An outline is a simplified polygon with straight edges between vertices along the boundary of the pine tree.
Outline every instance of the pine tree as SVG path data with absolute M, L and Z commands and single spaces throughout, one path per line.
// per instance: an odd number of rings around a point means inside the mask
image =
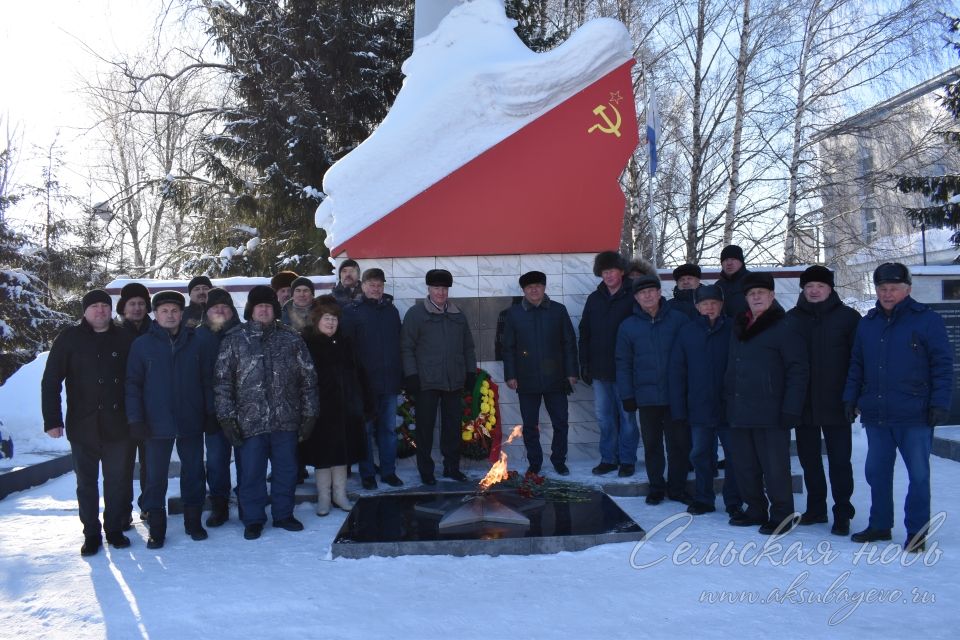
M 957 197 L 960 193 L 960 174 L 954 173 L 940 176 L 921 176 L 901 177 L 897 179 L 897 188 L 904 193 L 920 193 L 934 203 L 930 206 L 906 209 L 906 216 L 916 223 L 924 225 L 928 228 L 949 228 L 960 231 L 960 201 Z M 950 113 L 956 122 L 960 125 L 960 80 L 947 86 L 945 94 L 941 99 L 943 107 Z M 948 42 L 953 49 L 960 53 L 960 42 L 954 38 L 960 33 L 960 18 L 950 18 L 949 32 L 955 37 Z M 947 142 L 960 147 L 960 131 L 955 130 L 944 133 Z M 960 246 L 960 233 L 955 233 L 953 237 L 954 243 Z
M 237 105 L 221 114 L 224 124 L 222 132 L 208 139 L 207 167 L 217 181 L 230 187 L 232 213 L 208 221 L 199 233 L 210 248 L 246 242 L 249 228 L 256 228 L 261 246 L 225 267 L 228 273 L 268 273 L 282 266 L 313 274 L 327 268 L 323 231 L 314 227 L 314 213 L 319 203 L 323 176 L 332 164 L 363 141 L 384 118 L 402 83 L 401 64 L 412 49 L 413 0 L 239 0 L 236 8 L 214 1 L 206 3 L 212 26 L 210 31 L 230 63 Z

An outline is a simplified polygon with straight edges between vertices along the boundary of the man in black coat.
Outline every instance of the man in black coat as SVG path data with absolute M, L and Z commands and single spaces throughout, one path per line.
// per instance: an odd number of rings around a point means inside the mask
M 196 328 L 202 324 L 207 304 L 207 298 L 209 290 L 213 288 L 212 281 L 205 275 L 193 277 L 188 284 L 188 293 L 189 303 L 184 310 L 181 319 L 181 325 L 192 328 Z
M 119 320 L 123 327 L 131 333 L 133 339 L 148 332 L 152 321 L 149 314 L 152 310 L 150 302 L 150 295 L 147 287 L 138 282 L 131 282 L 122 287 L 116 310 Z M 139 476 L 141 493 L 137 498 L 137 505 L 141 512 L 141 519 L 145 519 L 142 502 L 142 492 L 147 483 L 145 443 L 143 439 L 131 437 L 131 448 L 128 460 L 130 477 L 139 457 Z M 133 499 L 132 493 L 129 500 L 130 507 L 127 516 L 128 521 L 132 523 Z
M 99 469 L 102 464 L 105 508 L 103 527 L 107 542 L 116 548 L 127 548 L 131 541 L 123 534 L 132 488 L 132 479 L 127 462 L 130 448 L 129 434 L 124 406 L 124 378 L 127 358 L 133 336 L 111 320 L 112 300 L 104 290 L 92 290 L 82 298 L 83 316 L 79 324 L 64 329 L 55 340 L 48 357 L 41 384 L 42 411 L 45 431 L 52 439 L 67 436 L 70 443 L 77 483 L 77 501 L 85 539 L 80 551 L 83 556 L 95 555 L 102 544 L 99 510 Z M 65 381 L 67 396 L 67 414 L 64 422 L 61 406 L 61 389 Z
M 742 248 L 736 245 L 728 245 L 722 250 L 720 258 L 721 264 L 721 274 L 716 283 L 724 292 L 724 313 L 731 318 L 735 317 L 740 313 L 747 311 L 748 307 L 745 297 L 745 291 L 743 287 L 744 279 L 750 272 L 744 266 L 745 260 Z
M 695 293 L 701 285 L 702 271 L 699 266 L 691 263 L 686 263 L 674 269 L 673 273 L 675 284 L 672 297 L 670 303 L 673 308 L 683 313 L 692 320 L 696 320 L 700 315 L 697 309 L 695 299 Z
M 760 532 L 766 535 L 788 531 L 796 525 L 790 473 L 790 428 L 800 423 L 808 384 L 809 370 L 806 348 L 793 320 L 787 317 L 782 307 L 775 299 L 773 277 L 768 273 L 749 273 L 743 280 L 743 288 L 749 309 L 735 317 L 724 386 L 737 484 L 747 508 L 741 515 L 731 517 L 730 524 L 736 526 L 760 525 Z
M 814 265 L 805 270 L 800 279 L 802 290 L 796 306 L 788 312 L 805 338 L 809 358 L 810 382 L 801 422 L 796 429 L 797 451 L 808 495 L 806 509 L 800 520 L 801 526 L 827 522 L 827 488 L 821 452 L 821 434 L 826 445 L 832 494 L 834 522 L 831 532 L 836 535 L 849 535 L 849 526 L 855 510 L 850 501 L 853 492 L 852 449 L 851 425 L 846 417 L 842 398 L 853 344 L 860 314 L 843 303 L 834 289 L 834 274 L 824 266 Z
M 616 383 L 615 344 L 620 323 L 632 314 L 634 300 L 630 290 L 630 283 L 624 281 L 625 261 L 619 253 L 605 250 L 595 256 L 593 271 L 602 281 L 586 300 L 581 316 L 578 345 L 581 379 L 593 387 L 595 412 L 600 431 L 600 463 L 591 471 L 596 475 L 603 475 L 619 469 L 621 462 L 635 460 L 639 434 L 639 429 L 635 415 L 624 411 Z
M 364 489 L 377 489 L 373 452 L 378 451 L 380 479 L 393 487 L 403 486 L 403 482 L 396 474 L 397 436 L 395 431 L 397 403 L 403 380 L 403 370 L 400 352 L 401 318 L 391 295 L 384 293 L 385 275 L 380 268 L 371 268 L 364 272 L 361 279 L 362 297 L 350 306 L 358 326 L 356 344 L 359 357 L 367 376 L 375 404 L 375 416 L 365 424 L 367 436 L 366 458 L 358 465 Z
M 568 446 L 568 406 L 566 396 L 577 382 L 577 363 L 576 340 L 571 320 L 564 305 L 551 300 L 545 293 L 546 275 L 538 271 L 531 271 L 522 275 L 518 281 L 524 294 L 521 303 L 510 307 L 507 311 L 503 336 L 503 354 L 504 374 L 507 386 L 517 392 L 523 424 L 523 436 L 529 467 L 527 473 L 540 473 L 543 459 L 539 428 L 539 412 L 542 399 L 552 423 L 551 461 L 558 475 L 569 475 L 569 470 L 565 463 Z

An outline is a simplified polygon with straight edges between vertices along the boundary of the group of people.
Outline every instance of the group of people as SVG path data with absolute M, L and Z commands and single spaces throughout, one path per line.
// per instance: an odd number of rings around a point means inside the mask
M 714 481 L 718 466 L 718 440 L 724 451 L 723 499 L 731 526 L 758 526 L 761 534 L 784 533 L 796 526 L 828 523 L 827 484 L 821 455 L 821 438 L 825 445 L 833 503 L 831 534 L 847 536 L 854 513 L 851 424 L 859 414 L 869 439 L 865 473 L 872 499 L 868 527 L 850 536 L 857 542 L 890 540 L 893 523 L 893 468 L 898 449 L 908 469 L 909 487 L 904 507 L 907 550 L 923 551 L 930 513 L 930 455 L 933 427 L 948 419 L 952 384 L 952 351 L 941 316 L 910 296 L 912 281 L 908 267 L 898 263 L 882 263 L 872 275 L 879 300 L 865 318 L 839 300 L 831 270 L 816 264 L 800 274 L 801 294 L 789 313 L 776 300 L 774 274 L 746 270 L 742 248 L 730 244 L 721 253 L 721 273 L 714 284 L 702 284 L 700 267 L 687 263 L 675 269 L 673 298 L 663 298 L 660 277 L 644 263 L 628 263 L 616 252 L 602 252 L 595 257 L 594 272 L 602 281 L 586 301 L 580 324 L 580 378 L 593 386 L 596 415 L 600 428 L 600 461 L 593 474 L 634 475 L 638 441 L 642 439 L 649 491 L 645 502 L 656 505 L 668 498 L 688 505 L 687 512 L 697 515 L 716 511 Z M 791 429 L 794 435 L 808 496 L 805 512 L 795 515 L 790 468 Z M 695 493 L 689 496 L 685 490 L 689 468 L 695 471 Z
M 834 534 L 848 535 L 854 514 L 851 425 L 859 412 L 870 442 L 865 473 L 873 495 L 868 528 L 851 536 L 856 541 L 890 540 L 893 521 L 892 467 L 899 448 L 911 479 L 905 507 L 909 549 L 923 549 L 930 508 L 929 457 L 933 426 L 947 419 L 952 381 L 952 353 L 941 317 L 910 297 L 912 275 L 904 265 L 888 262 L 874 272 L 878 305 L 863 319 L 838 298 L 831 270 L 816 264 L 802 273 L 800 299 L 788 313 L 776 300 L 774 275 L 746 270 L 742 248 L 731 244 L 722 251 L 719 280 L 703 285 L 701 267 L 689 263 L 674 269 L 674 296 L 666 300 L 656 270 L 609 250 L 596 255 L 593 273 L 602 281 L 584 304 L 577 338 L 567 309 L 546 294 L 547 275 L 533 270 L 519 277 L 522 299 L 504 312 L 501 340 L 505 383 L 518 394 L 529 473 L 542 472 L 539 411 L 543 404 L 553 423 L 550 462 L 558 475 L 567 475 L 568 397 L 579 380 L 592 387 L 600 433 L 598 475 L 634 476 L 641 438 L 649 487 L 646 502 L 679 501 L 695 516 L 715 511 L 718 441 L 725 453 L 722 498 L 732 526 L 755 526 L 767 534 L 828 521 L 827 486 L 821 455 L 821 436 L 827 447 Z M 467 481 L 459 466 L 462 395 L 476 384 L 476 353 L 467 318 L 449 295 L 454 277 L 442 268 L 425 273 L 426 294 L 401 317 L 385 287 L 385 272 L 344 260 L 332 294 L 317 296 L 313 280 L 286 270 L 249 291 L 241 322 L 230 293 L 200 275 L 188 283 L 188 298 L 170 289 L 151 295 L 141 282 L 123 286 L 113 319 L 110 295 L 98 289 L 84 295 L 81 322 L 64 330 L 52 345 L 42 383 L 44 429 L 52 437 L 68 437 L 76 471 L 84 556 L 96 553 L 103 543 L 126 548 L 133 519 L 133 469 L 139 457 L 141 494 L 136 501 L 149 530 L 148 548 L 162 548 L 167 533 L 166 491 L 173 446 L 178 450 L 184 530 L 195 541 L 208 537 L 200 517 L 208 494 L 212 509 L 205 526 L 218 527 L 229 519 L 231 456 L 236 464 L 238 513 L 247 540 L 261 537 L 270 503 L 273 526 L 295 532 L 304 527 L 293 515 L 295 486 L 314 467 L 318 515 L 352 507 L 345 490 L 350 467 L 357 462 L 363 488 L 404 485 L 396 473 L 396 415 L 398 395 L 405 390 L 415 403 L 416 465 L 423 485 L 436 485 L 433 440 L 438 413 L 444 478 Z M 808 494 L 806 512 L 795 517 L 790 467 L 792 428 Z M 105 510 L 100 523 L 98 477 L 102 465 Z M 695 472 L 695 494 L 685 491 L 689 468 Z M 59 400 L 64 382 L 67 393 L 66 421 Z
M 304 529 L 293 513 L 299 466 L 313 466 L 318 495 L 317 514 L 327 515 L 332 504 L 348 512 L 352 507 L 346 492 L 348 468 L 358 462 L 364 488 L 377 488 L 376 473 L 390 486 L 404 485 L 395 472 L 396 448 L 395 421 L 397 398 L 403 384 L 416 396 L 419 423 L 442 406 L 444 475 L 461 481 L 457 443 L 461 391 L 476 373 L 472 338 L 461 311 L 446 299 L 452 275 L 439 269 L 427 273 L 425 304 L 407 313 L 403 326 L 391 296 L 384 293 L 385 273 L 376 267 L 361 274 L 358 263 L 348 259 L 339 266 L 339 281 L 331 294 L 316 296 L 314 281 L 287 270 L 249 291 L 241 320 L 230 293 L 201 275 L 188 282 L 188 297 L 170 289 L 151 294 L 142 283 L 128 283 L 121 290 L 114 320 L 111 296 L 97 289 L 83 296 L 81 321 L 63 331 L 53 343 L 42 379 L 42 414 L 47 435 L 68 438 L 76 472 L 78 507 L 84 535 L 81 555 L 93 555 L 106 543 L 118 549 L 131 545 L 126 533 L 133 525 L 133 470 L 139 456 L 141 493 L 136 502 L 149 531 L 148 549 L 162 548 L 167 534 L 167 481 L 174 445 L 179 459 L 184 532 L 195 541 L 209 537 L 200 518 L 208 495 L 212 509 L 204 525 L 217 528 L 229 519 L 232 456 L 236 466 L 238 511 L 246 540 L 259 538 L 267 521 L 266 506 L 270 505 L 273 526 L 293 532 Z M 424 482 L 435 483 L 430 455 L 433 423 L 418 430 L 418 464 Z M 99 475 L 102 467 L 104 514 L 99 520 Z M 66 419 L 60 397 L 66 385 Z

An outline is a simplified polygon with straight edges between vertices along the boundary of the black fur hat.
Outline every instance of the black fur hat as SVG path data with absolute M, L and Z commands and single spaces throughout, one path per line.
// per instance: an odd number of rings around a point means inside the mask
M 742 291 L 746 294 L 750 289 L 757 288 L 764 288 L 774 292 L 775 288 L 775 281 L 771 273 L 765 272 L 754 272 L 752 271 L 742 278 Z
M 112 299 L 103 289 L 94 289 L 85 294 L 82 299 L 82 308 L 84 312 L 90 305 L 98 303 L 105 303 L 108 305 L 112 305 Z
M 547 276 L 543 272 L 537 271 L 530 271 L 520 276 L 519 280 L 519 284 L 522 289 L 531 284 L 541 284 L 546 286 L 547 280 Z
M 720 258 L 721 263 L 728 258 L 733 258 L 738 260 L 743 264 L 745 261 L 744 254 L 742 248 L 737 245 L 728 245 L 721 251 Z
M 442 269 L 432 269 L 427 272 L 425 278 L 426 284 L 429 286 L 433 286 L 452 287 L 453 283 L 452 275 L 449 271 Z
M 139 297 L 145 300 L 147 313 L 151 312 L 151 301 L 148 289 L 142 284 L 138 282 L 131 282 L 123 286 L 120 293 L 120 298 L 117 303 L 116 308 L 116 312 L 119 316 L 123 316 L 126 302 L 132 298 Z
M 702 279 L 702 270 L 697 264 L 687 263 L 677 267 L 673 272 L 674 279 L 678 281 L 682 276 L 692 276 L 698 279 Z
M 188 296 L 194 287 L 201 285 L 205 285 L 210 288 L 213 288 L 213 285 L 209 277 L 205 275 L 200 275 L 202 276 L 197 276 L 190 280 L 187 287 L 188 291 Z
M 593 272 L 596 277 L 601 277 L 602 271 L 610 269 L 619 269 L 624 272 L 626 266 L 626 262 L 622 256 L 617 252 L 613 251 L 602 251 L 595 256 Z
M 173 303 L 178 305 L 182 311 L 185 306 L 185 298 L 181 292 L 170 290 L 165 290 L 159 292 L 152 297 L 151 306 L 155 311 L 161 304 Z
M 808 282 L 818 282 L 826 284 L 834 289 L 834 275 L 832 271 L 825 267 L 820 265 L 813 265 L 806 269 L 800 276 L 800 285 L 802 289 Z
M 252 316 L 253 308 L 259 304 L 270 304 L 273 306 L 275 319 L 279 320 L 281 316 L 281 310 L 276 293 L 270 286 L 264 285 L 257 285 L 250 290 L 245 307 L 243 316 L 245 321 L 250 321 Z
M 903 283 L 908 285 L 912 285 L 912 278 L 909 269 L 904 265 L 900 263 L 892 263 L 888 262 L 878 266 L 874 272 L 873 276 L 874 284 L 879 285 L 885 283 Z

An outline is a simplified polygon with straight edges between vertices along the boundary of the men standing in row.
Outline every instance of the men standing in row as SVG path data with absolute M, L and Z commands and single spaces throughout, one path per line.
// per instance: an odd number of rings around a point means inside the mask
M 381 269 L 373 268 L 363 272 L 361 284 L 362 296 L 353 306 L 359 329 L 359 338 L 356 342 L 359 358 L 367 375 L 375 404 L 375 417 L 366 424 L 367 440 L 367 458 L 359 464 L 362 486 L 366 489 L 377 489 L 373 457 L 374 450 L 378 451 L 380 479 L 393 487 L 402 486 L 403 482 L 396 475 L 397 436 L 395 432 L 396 422 L 397 397 L 401 390 L 403 378 L 403 368 L 400 356 L 401 320 L 391 295 L 384 293 L 385 275 Z
M 604 251 L 595 256 L 593 271 L 602 281 L 586 300 L 579 325 L 579 354 L 581 378 L 586 384 L 593 386 L 595 411 L 600 430 L 600 463 L 592 470 L 595 475 L 602 475 L 618 469 L 621 464 L 635 465 L 639 433 L 634 414 L 624 411 L 616 383 L 616 368 L 614 355 L 617 332 L 621 322 L 631 314 L 634 300 L 624 281 L 625 262 L 618 252 Z
M 723 290 L 724 298 L 724 313 L 732 319 L 739 314 L 748 310 L 748 305 L 745 298 L 745 291 L 743 287 L 744 279 L 750 272 L 745 267 L 745 260 L 742 248 L 736 245 L 729 245 L 722 250 L 720 258 L 721 264 L 721 272 L 716 284 Z
M 571 321 L 565 306 L 550 299 L 545 293 L 547 277 L 543 272 L 531 271 L 522 275 L 518 281 L 524 294 L 521 302 L 508 308 L 503 335 L 503 356 L 504 376 L 508 387 L 517 392 L 523 424 L 523 438 L 529 466 L 526 473 L 540 474 L 543 458 L 539 428 L 539 414 L 542 399 L 552 423 L 551 462 L 559 475 L 569 475 L 569 470 L 565 463 L 568 445 L 568 409 L 567 396 L 577 381 L 577 366 L 576 339 Z
M 635 303 L 632 315 L 621 322 L 616 339 L 616 383 L 624 411 L 633 416 L 638 411 L 649 487 L 646 504 L 660 504 L 666 495 L 671 500 L 689 503 L 685 488 L 688 470 L 690 446 L 689 424 L 674 421 L 670 414 L 668 388 L 668 366 L 675 339 L 681 328 L 690 321 L 688 317 L 664 301 L 661 294 L 661 282 L 656 275 L 646 275 L 633 281 L 632 287 Z M 621 452 L 620 477 L 630 477 L 635 473 L 636 442 L 631 449 L 632 459 L 623 459 L 627 452 Z M 664 444 L 669 464 L 664 460 Z M 663 481 L 666 466 L 667 482 Z
M 723 292 L 717 285 L 707 285 L 695 290 L 696 307 L 700 315 L 680 329 L 671 357 L 669 382 L 671 413 L 674 420 L 690 423 L 692 446 L 690 457 L 695 473 L 695 496 L 687 510 L 689 514 L 698 515 L 715 512 L 714 474 L 717 467 L 717 439 L 722 443 L 726 460 L 732 461 L 728 424 L 726 420 L 723 392 L 723 381 L 728 362 L 732 321 L 722 313 Z M 741 509 L 741 502 L 732 464 L 728 462 L 723 483 L 723 499 L 729 517 L 739 516 Z
M 338 268 L 338 284 L 333 288 L 332 293 L 337 301 L 342 307 L 346 307 L 351 302 L 359 300 L 362 295 L 362 291 L 359 284 L 360 274 L 360 269 L 359 265 L 355 260 L 347 259 L 342 262 Z
M 206 275 L 194 277 L 188 284 L 188 290 L 189 304 L 183 312 L 181 322 L 186 326 L 194 328 L 202 324 L 207 302 L 207 296 L 209 291 L 213 286 L 211 280 Z
M 293 515 L 297 470 L 296 452 L 298 439 L 304 440 L 310 435 L 318 414 L 317 380 L 312 359 L 305 344 L 298 334 L 278 321 L 280 309 L 275 292 L 269 286 L 257 285 L 250 290 L 244 313 L 246 322 L 223 338 L 216 364 L 215 385 L 217 419 L 239 456 L 239 499 L 245 539 L 252 540 L 260 537 L 266 520 L 266 473 L 268 460 L 272 470 L 270 498 L 273 526 L 290 531 L 300 531 L 304 527 Z
M 213 364 L 216 357 L 216 344 L 182 321 L 185 298 L 177 291 L 162 291 L 153 296 L 152 305 L 156 319 L 149 332 L 134 341 L 127 364 L 126 381 L 126 412 L 131 436 L 145 439 L 147 460 L 147 485 L 143 493 L 143 506 L 147 513 L 149 530 L 148 549 L 158 549 L 164 545 L 167 523 L 165 508 L 169 465 L 175 443 L 181 465 L 180 488 L 184 506 L 184 531 L 194 540 L 204 540 L 208 535 L 199 523 L 205 498 L 204 475 L 204 430 L 213 428 L 215 422 L 212 390 Z
M 277 295 L 278 301 L 282 308 L 292 296 L 291 285 L 299 276 L 294 272 L 289 270 L 285 270 L 277 273 L 271 280 L 270 285 Z
M 942 317 L 911 297 L 912 277 L 907 267 L 899 263 L 884 263 L 872 274 L 878 298 L 876 306 L 860 321 L 856 332 L 849 371 L 843 396 L 848 420 L 854 421 L 858 409 L 867 434 L 868 446 L 865 474 L 871 489 L 871 507 L 868 527 L 850 537 L 857 543 L 890 540 L 893 523 L 893 483 L 894 465 L 898 449 L 906 466 L 909 480 L 904 509 L 904 522 L 907 532 L 904 548 L 912 552 L 924 551 L 930 516 L 930 471 L 929 458 L 932 446 L 933 428 L 948 420 L 953 378 L 953 354 Z
M 742 285 L 749 308 L 735 317 L 725 382 L 727 416 L 730 424 L 737 486 L 748 509 L 741 514 L 731 517 L 730 524 L 736 526 L 760 526 L 760 533 L 768 535 L 776 531 L 787 532 L 795 526 L 790 467 L 790 429 L 800 423 L 807 389 L 809 371 L 807 355 L 802 337 L 775 298 L 773 276 L 768 273 L 749 273 L 743 278 Z
M 229 519 L 229 502 L 231 487 L 230 464 L 232 449 L 230 443 L 218 423 L 208 424 L 205 429 L 206 459 L 206 477 L 212 508 L 211 513 L 204 524 L 209 527 L 219 527 Z M 239 317 L 230 293 L 224 289 L 217 287 L 208 291 L 207 308 L 203 324 L 197 331 L 216 346 L 218 352 L 220 344 L 227 333 L 239 325 Z
M 426 275 L 427 295 L 422 302 L 414 305 L 406 312 L 402 325 L 401 340 L 401 352 L 406 389 L 415 399 L 417 465 L 423 484 L 436 485 L 432 455 L 433 435 L 438 408 L 440 412 L 440 442 L 445 477 L 464 482 L 468 479 L 459 469 L 461 401 L 463 388 L 473 389 L 476 379 L 476 359 L 473 339 L 466 317 L 454 303 L 448 300 L 449 289 L 453 283 L 451 272 L 441 269 L 432 269 Z
M 804 337 L 809 359 L 810 381 L 801 421 L 795 431 L 797 451 L 807 491 L 807 506 L 798 524 L 807 525 L 827 522 L 827 486 L 822 462 L 821 434 L 827 450 L 830 482 L 834 502 L 832 534 L 847 536 L 854 511 L 851 501 L 853 486 L 851 426 L 845 415 L 842 398 L 856 329 L 860 319 L 859 313 L 843 304 L 835 290 L 833 273 L 825 267 L 814 264 L 800 275 L 801 292 L 796 306 L 787 313 Z
M 131 541 L 124 535 L 132 491 L 132 479 L 128 463 L 130 443 L 124 405 L 124 378 L 132 334 L 113 323 L 111 316 L 112 300 L 106 292 L 98 289 L 89 292 L 82 298 L 83 316 L 79 323 L 63 330 L 54 341 L 46 363 L 41 384 L 42 412 L 45 432 L 52 438 L 68 437 L 77 481 L 76 493 L 84 537 L 80 555 L 89 556 L 97 553 L 102 545 L 101 529 L 105 531 L 107 542 L 116 548 L 128 547 Z M 104 507 L 103 526 L 99 517 L 99 471 L 103 467 Z M 61 404 L 61 390 L 65 380 L 67 397 L 67 414 L 64 422 Z

